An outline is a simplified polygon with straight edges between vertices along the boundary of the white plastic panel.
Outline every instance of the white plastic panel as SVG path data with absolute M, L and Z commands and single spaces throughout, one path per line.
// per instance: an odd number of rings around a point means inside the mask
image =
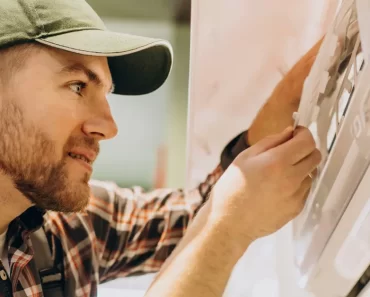
M 362 28 L 370 28 L 370 1 L 366 0 L 356 0 L 356 4 L 358 8 L 358 16 L 359 26 Z M 369 62 L 370 54 L 370 34 L 369 30 L 363 30 L 360 32 L 362 43 L 363 51 L 365 55 L 365 60 Z
M 369 200 L 370 196 L 369 190 L 370 170 L 368 169 L 351 200 L 346 210 L 331 237 L 323 253 L 315 266 L 315 271 L 309 280 L 309 287 L 316 296 L 335 297 L 345 297 L 351 290 L 366 269 L 370 263 L 370 234 L 369 230 L 370 222 L 370 204 Z
M 336 19 L 324 42 L 312 71 L 305 84 L 301 104 L 295 117 L 297 123 L 311 128 L 323 157 L 317 179 L 314 184 L 304 211 L 294 222 L 293 234 L 295 250 L 294 255 L 297 271 L 297 276 L 301 286 L 319 297 L 346 297 L 370 263 L 370 217 L 369 190 L 370 172 L 366 172 L 369 165 L 370 147 L 369 103 L 370 97 L 370 68 L 364 61 L 365 54 L 360 53 L 361 43 L 358 31 L 356 0 L 343 1 Z M 346 61 L 346 68 L 340 66 Z

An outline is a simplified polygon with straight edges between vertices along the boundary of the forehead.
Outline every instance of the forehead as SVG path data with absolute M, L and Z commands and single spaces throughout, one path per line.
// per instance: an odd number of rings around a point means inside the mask
M 51 71 L 55 72 L 57 74 L 63 74 L 67 75 L 73 72 L 75 73 L 80 70 L 81 74 L 84 74 L 83 68 L 87 69 L 96 74 L 101 82 L 108 87 L 112 85 L 112 79 L 109 67 L 107 57 L 90 56 L 78 54 L 58 49 L 53 48 L 46 46 L 41 46 L 40 50 L 34 52 L 31 59 L 34 62 L 32 66 L 36 67 L 44 67 Z M 68 68 L 74 69 L 76 71 L 62 71 Z M 75 67 L 77 65 L 80 67 Z

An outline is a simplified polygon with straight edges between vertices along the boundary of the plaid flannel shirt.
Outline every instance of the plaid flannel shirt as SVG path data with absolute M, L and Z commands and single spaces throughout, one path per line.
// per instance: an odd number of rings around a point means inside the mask
M 113 183 L 95 181 L 91 182 L 92 194 L 86 213 L 65 214 L 41 210 L 37 208 L 31 208 L 10 223 L 7 234 L 8 259 L 10 268 L 10 279 L 12 284 L 14 297 L 43 297 L 41 282 L 34 258 L 34 254 L 30 234 L 42 227 L 45 231 L 57 267 L 62 270 L 65 281 L 64 296 L 69 297 L 88 297 L 97 296 L 98 284 L 120 277 L 141 273 L 157 272 L 183 236 L 189 223 L 206 200 L 212 188 L 224 171 L 239 153 L 248 148 L 247 131 L 234 138 L 225 148 L 221 155 L 221 164 L 194 191 L 186 192 L 180 190 L 160 189 L 145 193 L 140 187 L 121 189 Z
M 65 280 L 65 296 L 72 297 L 80 297 L 97 296 L 97 290 L 98 284 L 113 279 L 139 273 L 157 272 L 184 234 L 185 230 L 197 211 L 205 201 L 212 187 L 221 175 L 223 171 L 220 165 L 197 189 L 186 193 L 181 190 L 160 189 L 145 193 L 141 188 L 119 188 L 114 183 L 91 181 L 92 194 L 86 213 L 65 214 L 53 212 L 44 212 L 36 208 L 31 208 L 10 224 L 8 231 L 8 257 L 10 268 L 10 279 L 12 283 L 14 297 L 28 296 L 37 297 L 43 296 L 39 274 L 33 256 L 32 242 L 29 238 L 30 234 L 42 226 L 44 228 L 55 259 L 63 259 L 62 263 L 56 263 L 62 269 Z

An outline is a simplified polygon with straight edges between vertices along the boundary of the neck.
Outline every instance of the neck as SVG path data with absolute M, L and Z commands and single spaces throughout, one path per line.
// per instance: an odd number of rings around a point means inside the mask
M 10 177 L 4 174 L 0 173 L 0 234 L 4 233 L 7 229 L 10 222 L 20 215 L 32 205 L 30 201 L 15 187 L 14 183 Z

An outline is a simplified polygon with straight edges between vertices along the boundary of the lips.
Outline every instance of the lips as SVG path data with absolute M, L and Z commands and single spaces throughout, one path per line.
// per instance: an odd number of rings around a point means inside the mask
M 90 165 L 92 165 L 93 161 L 87 158 L 86 156 L 80 154 L 70 153 L 72 152 L 68 153 L 69 156 L 75 159 L 79 159 L 89 164 Z
M 76 148 L 75 148 L 68 152 L 68 156 L 74 159 L 83 161 L 84 162 L 90 165 L 92 165 L 95 160 L 97 156 L 97 152 L 91 149 L 84 148 L 80 147 Z

